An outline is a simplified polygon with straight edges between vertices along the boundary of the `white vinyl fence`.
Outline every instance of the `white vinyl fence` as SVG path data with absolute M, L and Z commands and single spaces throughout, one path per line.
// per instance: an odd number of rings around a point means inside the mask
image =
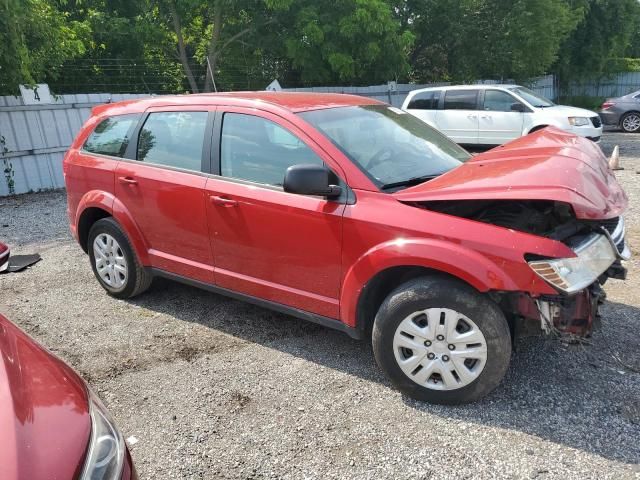
M 8 195 L 10 191 L 6 176 L 10 176 L 13 182 L 13 194 L 64 187 L 62 172 L 62 160 L 64 153 L 84 122 L 89 116 L 92 107 L 108 102 L 148 96 L 139 94 L 114 95 L 106 94 L 60 95 L 53 104 L 39 105 L 24 105 L 21 97 L 0 97 L 0 197 Z
M 64 153 L 94 106 L 111 101 L 148 97 L 144 94 L 78 94 L 58 96 L 54 104 L 42 105 L 24 105 L 20 97 L 0 97 L 0 198 L 11 193 L 3 170 L 9 170 L 13 181 L 13 194 L 64 187 L 62 172 L 62 160 Z M 424 85 L 406 84 L 359 87 L 316 87 L 284 90 L 291 91 L 304 91 L 346 93 L 366 96 L 387 102 L 397 107 L 401 106 L 408 93 L 412 90 L 429 86 L 443 86 L 447 83 Z M 623 73 L 598 82 L 575 83 L 570 86 L 570 95 L 609 96 L 621 95 L 640 89 L 640 73 Z M 554 75 L 532 79 L 526 86 L 548 98 L 555 99 L 557 95 Z M 480 84 L 503 83 L 485 80 L 474 82 Z

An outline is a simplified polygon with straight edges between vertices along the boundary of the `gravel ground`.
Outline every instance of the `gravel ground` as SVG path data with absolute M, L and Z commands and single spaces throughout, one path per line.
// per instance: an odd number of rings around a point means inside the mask
M 593 347 L 569 347 L 540 338 L 521 341 L 504 382 L 491 396 L 476 404 L 457 408 L 428 405 L 404 398 L 392 388 L 376 367 L 370 346 L 321 327 L 172 282 L 158 280 L 147 294 L 128 302 L 108 297 L 94 279 L 87 258 L 68 234 L 64 191 L 0 199 L 0 239 L 11 244 L 14 253 L 40 252 L 44 260 L 26 272 L 0 276 L 0 311 L 74 366 L 107 403 L 125 436 L 139 439 L 130 449 L 141 478 L 167 479 L 190 478 L 416 478 L 580 478 L 640 478 L 640 375 L 631 371 L 640 367 L 637 332 L 640 319 L 640 221 L 638 217 L 640 198 L 640 136 L 608 132 L 601 145 L 606 152 L 619 142 L 625 170 L 617 173 L 631 199 L 627 235 L 636 257 L 629 263 L 629 280 L 606 284 L 609 300 L 604 307 L 602 327 L 593 337 Z M 633 368 L 625 368 L 614 356 Z

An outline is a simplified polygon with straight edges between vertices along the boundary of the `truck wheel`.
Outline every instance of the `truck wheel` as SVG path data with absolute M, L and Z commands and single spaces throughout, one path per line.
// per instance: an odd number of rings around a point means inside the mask
M 496 388 L 506 373 L 511 355 L 511 339 L 509 327 L 502 312 L 495 303 L 463 283 L 445 276 L 434 275 L 415 279 L 402 284 L 388 296 L 381 306 L 375 318 L 372 335 L 374 353 L 377 363 L 396 387 L 403 393 L 413 398 L 439 404 L 461 404 L 478 400 Z
M 109 217 L 98 220 L 90 229 L 88 240 L 88 252 L 93 271 L 101 286 L 111 295 L 118 298 L 131 298 L 147 290 L 152 282 L 153 277 L 140 263 L 126 235 L 118 223 L 113 218 Z
M 640 131 L 640 114 L 635 112 L 629 112 L 623 116 L 620 122 L 620 126 L 624 132 L 629 133 L 635 133 Z

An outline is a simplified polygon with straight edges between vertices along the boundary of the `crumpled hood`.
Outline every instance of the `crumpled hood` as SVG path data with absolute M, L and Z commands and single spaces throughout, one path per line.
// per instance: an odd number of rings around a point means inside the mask
M 589 140 L 553 127 L 549 127 L 476 156 L 460 166 L 435 179 L 395 193 L 394 197 L 403 202 L 443 201 L 450 200 L 546 200 L 568 203 L 572 205 L 577 218 L 586 219 L 606 219 L 620 216 L 627 207 L 628 200 L 610 168 L 606 158 L 599 147 Z
M 42 478 L 66 480 L 78 477 L 84 462 L 86 450 L 89 442 L 91 426 L 86 389 L 84 384 L 71 368 L 42 348 L 0 314 L 0 478 L 9 480 Z

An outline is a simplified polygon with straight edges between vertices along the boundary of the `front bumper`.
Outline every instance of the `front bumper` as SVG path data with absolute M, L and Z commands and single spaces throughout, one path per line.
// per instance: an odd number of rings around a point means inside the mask
M 602 126 L 598 127 L 595 127 L 591 125 L 584 126 L 572 126 L 568 128 L 568 131 L 575 134 L 579 136 L 585 137 L 595 142 L 599 142 L 603 132 Z
M 129 452 L 128 447 L 126 450 L 121 480 L 138 480 L 138 476 L 134 465 Z

